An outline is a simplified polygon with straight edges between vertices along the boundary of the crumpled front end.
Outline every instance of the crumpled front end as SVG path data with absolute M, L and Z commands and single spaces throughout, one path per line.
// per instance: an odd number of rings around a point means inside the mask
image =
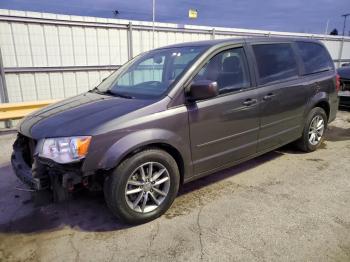
M 17 177 L 32 190 L 44 190 L 49 188 L 49 178 L 45 171 L 39 166 L 41 166 L 35 156 L 35 150 L 37 141 L 28 137 L 18 134 L 17 138 L 13 146 L 13 152 L 11 158 L 12 166 Z
M 19 133 L 13 147 L 13 151 L 11 159 L 12 166 L 16 175 L 23 183 L 27 185 L 29 189 L 38 192 L 46 191 L 51 193 L 51 198 L 56 202 L 58 202 L 66 200 L 72 192 L 79 188 L 89 186 L 89 176 L 84 177 L 81 171 L 82 162 L 71 164 L 62 165 L 48 159 L 39 158 L 37 149 L 38 145 L 38 141 Z

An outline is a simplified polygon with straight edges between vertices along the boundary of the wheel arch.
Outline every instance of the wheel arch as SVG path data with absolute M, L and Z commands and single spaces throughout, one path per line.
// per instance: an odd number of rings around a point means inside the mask
M 114 143 L 104 155 L 99 162 L 99 170 L 103 170 L 108 171 L 113 169 L 116 167 L 126 159 L 143 150 L 151 148 L 157 148 L 166 152 L 174 158 L 178 166 L 180 175 L 180 184 L 184 183 L 186 176 L 191 175 L 191 170 L 188 164 L 191 161 L 190 156 L 190 150 L 187 143 L 184 141 L 176 134 L 166 130 L 142 130 L 128 135 L 115 143 Z M 149 137 L 150 133 L 153 137 Z
M 328 120 L 330 116 L 330 106 L 328 94 L 324 92 L 320 92 L 316 94 L 309 100 L 308 106 L 307 106 L 304 114 L 304 118 L 305 120 L 307 116 L 312 109 L 316 107 L 319 107 L 325 110 L 327 117 Z
M 121 163 L 126 159 L 131 157 L 137 153 L 148 149 L 159 149 L 164 151 L 171 155 L 175 160 L 179 169 L 180 177 L 180 184 L 182 185 L 184 181 L 184 177 L 185 171 L 184 161 L 182 156 L 178 149 L 177 149 L 173 146 L 167 143 L 161 142 L 153 142 L 155 143 L 149 142 L 151 143 L 146 144 L 129 151 L 125 156 L 120 159 L 118 163 L 116 163 L 115 167 L 119 165 Z
M 330 107 L 329 102 L 325 100 L 323 100 L 319 101 L 319 102 L 315 104 L 313 108 L 318 107 L 322 108 L 326 113 L 327 117 L 327 120 L 329 120 L 330 112 Z

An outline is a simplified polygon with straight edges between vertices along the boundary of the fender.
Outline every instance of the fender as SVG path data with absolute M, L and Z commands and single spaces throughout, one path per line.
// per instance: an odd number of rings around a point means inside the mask
M 184 165 L 184 173 L 186 177 L 192 175 L 192 168 L 190 168 L 190 164 L 192 162 L 191 157 L 190 145 L 189 141 L 186 141 L 178 135 L 168 130 L 163 129 L 151 128 L 153 129 L 140 130 L 136 131 L 125 136 L 120 139 L 113 144 L 109 148 L 104 155 L 103 155 L 98 163 L 98 169 L 110 170 L 118 165 L 126 156 L 139 148 L 149 145 L 154 144 L 165 144 L 170 146 L 174 148 L 178 151 L 182 158 Z
M 323 102 L 327 103 L 328 107 L 330 106 L 329 99 L 329 97 L 327 93 L 325 92 L 318 92 L 310 98 L 305 108 L 304 115 L 303 114 L 303 119 L 305 120 L 308 114 L 318 103 Z

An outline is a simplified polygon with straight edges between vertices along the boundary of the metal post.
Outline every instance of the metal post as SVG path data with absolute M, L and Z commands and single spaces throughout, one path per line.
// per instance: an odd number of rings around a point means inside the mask
M 211 39 L 214 40 L 215 38 L 215 29 L 214 27 L 211 31 Z
M 1 47 L 0 49 L 0 95 L 1 103 L 8 103 L 9 101 L 8 93 L 7 88 L 5 76 L 3 60 L 2 61 L 2 56 Z M 12 127 L 12 123 L 11 120 L 6 120 L 5 122 L 5 126 L 6 128 L 10 128 Z
M 342 17 L 344 17 L 343 30 L 342 35 L 343 37 L 345 33 L 346 23 L 347 16 L 350 16 L 350 13 L 346 14 L 343 14 Z
M 155 0 L 152 0 L 152 47 L 154 50 L 155 46 Z
M 0 93 L 1 103 L 8 103 L 9 101 L 8 95 L 6 82 L 4 68 L 2 57 L 1 48 L 0 49 Z
M 339 53 L 338 58 L 338 62 L 337 66 L 339 69 L 341 62 L 343 50 L 344 41 L 344 37 L 343 37 L 341 42 L 340 45 Z
M 329 21 L 331 20 L 327 19 L 325 31 L 325 35 L 329 34 L 328 33 Z
M 128 56 L 129 60 L 133 58 L 133 44 L 132 27 L 132 22 L 129 22 L 128 29 L 127 41 L 128 47 Z

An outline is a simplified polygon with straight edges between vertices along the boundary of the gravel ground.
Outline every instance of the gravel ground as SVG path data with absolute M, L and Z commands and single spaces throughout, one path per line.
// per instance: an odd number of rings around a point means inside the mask
M 350 261 L 350 112 L 339 112 L 336 120 L 328 127 L 327 140 L 318 151 L 307 154 L 301 153 L 288 146 L 232 168 L 185 185 L 169 211 L 159 219 L 144 225 L 129 227 L 122 225 L 113 217 L 106 207 L 102 195 L 79 194 L 74 200 L 64 204 L 53 204 L 43 207 L 34 207 L 28 192 L 17 190 L 23 187 L 14 176 L 9 164 L 9 160 L 14 134 L 0 134 L 0 261 L 176 261 L 318 261 Z

